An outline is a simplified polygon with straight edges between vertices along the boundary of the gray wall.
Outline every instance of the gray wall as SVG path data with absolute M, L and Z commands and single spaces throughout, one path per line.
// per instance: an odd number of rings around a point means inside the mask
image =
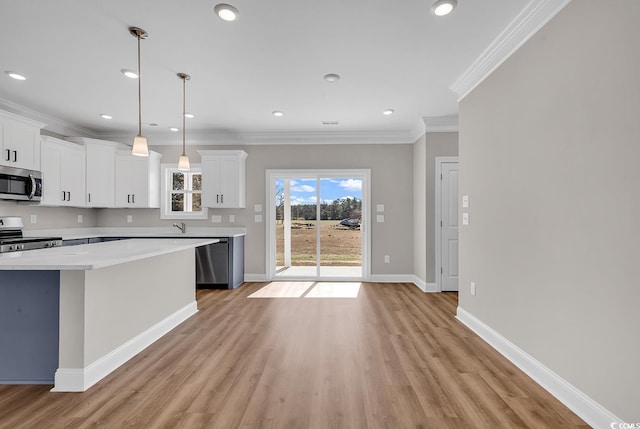
M 638 312 L 640 293 L 637 279 L 640 232 L 636 217 L 640 211 L 638 188 L 640 181 L 640 79 L 640 2 L 633 0 L 598 1 L 582 0 L 571 3 L 460 103 L 460 194 L 470 195 L 470 226 L 460 228 L 460 306 L 628 423 L 640 421 L 640 390 Z M 470 281 L 477 282 L 477 296 L 469 296 Z
M 424 282 L 427 283 L 427 247 L 428 247 L 426 230 L 427 206 L 426 153 L 427 138 L 425 134 L 414 143 L 413 148 L 413 231 L 414 275 Z
M 426 218 L 426 271 L 427 275 L 426 280 L 429 283 L 434 283 L 436 270 L 435 265 L 435 185 L 436 157 L 451 156 L 458 156 L 458 133 L 454 132 L 447 132 L 445 133 L 427 133 L 426 136 L 426 199 L 427 203 Z
M 200 162 L 196 149 L 242 149 L 248 153 L 246 165 L 246 209 L 209 209 L 209 215 L 218 214 L 223 216 L 223 223 L 213 225 L 210 220 L 186 221 L 187 225 L 198 226 L 247 226 L 247 235 L 245 245 L 245 272 L 251 274 L 262 274 L 266 273 L 265 258 L 265 223 L 254 223 L 254 204 L 261 204 L 266 210 L 266 196 L 265 169 L 371 169 L 371 202 L 373 222 L 371 226 L 372 274 L 413 274 L 413 186 L 413 144 L 396 144 L 392 145 L 307 145 L 192 146 L 187 149 L 192 163 Z M 160 219 L 158 209 L 99 209 L 97 219 L 99 226 L 156 226 L 171 225 L 174 221 Z M 162 161 L 166 163 L 176 162 L 182 149 L 177 146 L 156 146 L 151 149 L 163 153 Z M 375 204 L 385 204 L 385 223 L 375 223 Z M 227 217 L 231 214 L 235 215 L 236 222 L 229 225 Z M 384 264 L 384 255 L 390 255 L 390 264 Z M 133 223 L 126 223 L 127 215 L 133 215 Z
M 22 217 L 26 229 L 32 230 L 33 229 L 69 228 L 80 227 L 92 227 L 97 226 L 97 212 L 91 209 L 60 207 L 40 207 L 12 201 L 0 201 L 0 217 L 13 216 Z M 37 223 L 31 225 L 30 220 L 30 214 L 37 214 Z M 82 215 L 83 223 L 78 223 L 78 215 Z

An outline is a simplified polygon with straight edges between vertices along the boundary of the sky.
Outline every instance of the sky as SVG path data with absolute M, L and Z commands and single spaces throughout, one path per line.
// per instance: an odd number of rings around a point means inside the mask
M 342 198 L 353 198 L 362 199 L 362 180 L 355 178 L 324 178 L 320 180 L 320 197 L 323 201 L 328 202 Z M 317 182 L 315 178 L 313 179 L 290 179 L 291 193 L 291 205 L 306 204 L 315 204 L 318 198 L 317 191 Z M 276 179 L 276 184 L 280 185 L 284 183 L 284 179 Z

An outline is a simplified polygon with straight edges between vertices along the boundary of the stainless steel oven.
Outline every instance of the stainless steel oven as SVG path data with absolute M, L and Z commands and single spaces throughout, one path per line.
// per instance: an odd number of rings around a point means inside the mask
M 42 198 L 42 176 L 41 172 L 32 170 L 12 168 L 12 167 L 0 166 L 0 199 L 31 201 L 40 201 Z

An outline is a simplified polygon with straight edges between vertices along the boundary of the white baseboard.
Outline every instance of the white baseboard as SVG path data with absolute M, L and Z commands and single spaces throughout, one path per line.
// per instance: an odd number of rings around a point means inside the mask
M 59 368 L 55 374 L 55 385 L 51 392 L 81 392 L 86 390 L 163 336 L 197 312 L 197 302 L 193 301 L 148 329 L 84 368 Z
M 612 422 L 620 423 L 624 422 L 578 389 L 494 330 L 461 307 L 457 307 L 457 313 L 456 318 L 468 327 L 495 349 L 550 393 L 593 428 L 610 429 Z
M 244 281 L 247 282 L 265 282 L 269 281 L 266 274 L 249 274 L 245 273 L 244 276 Z

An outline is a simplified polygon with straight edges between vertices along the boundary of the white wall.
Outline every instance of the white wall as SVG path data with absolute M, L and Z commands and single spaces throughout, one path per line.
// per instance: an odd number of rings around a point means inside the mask
M 209 209 L 209 215 L 223 215 L 223 223 L 213 224 L 208 220 L 188 221 L 186 225 L 199 226 L 247 226 L 245 246 L 245 272 L 249 274 L 266 274 L 265 260 L 266 240 L 265 223 L 255 223 L 253 207 L 256 203 L 266 207 L 265 169 L 371 169 L 371 202 L 373 222 L 371 226 L 372 274 L 413 274 L 413 145 L 409 144 L 373 145 L 281 145 L 207 146 L 192 146 L 187 148 L 192 164 L 200 161 L 196 149 L 243 149 L 249 154 L 246 163 L 246 209 Z M 171 225 L 174 221 L 160 220 L 158 209 L 99 209 L 97 223 L 101 226 L 152 226 Z M 177 161 L 182 148 L 176 146 L 153 146 L 153 150 L 163 153 L 163 162 Z M 375 223 L 375 204 L 385 204 L 385 223 Z M 227 217 L 231 214 L 235 215 L 236 222 L 229 225 Z M 390 255 L 392 263 L 384 264 L 384 255 Z M 126 223 L 126 215 L 133 215 L 133 223 Z
M 91 209 L 60 207 L 39 207 L 36 205 L 30 205 L 13 201 L 0 201 L 0 217 L 13 216 L 22 217 L 26 229 L 34 229 L 69 228 L 78 227 L 92 227 L 97 226 L 97 212 Z M 37 218 L 37 224 L 30 224 L 31 214 L 35 214 Z M 78 215 L 82 215 L 82 223 L 78 223 Z
M 470 226 L 460 228 L 460 306 L 626 422 L 640 422 L 640 335 L 638 329 L 638 273 L 640 229 L 638 225 L 640 173 L 640 24 L 640 2 L 633 0 L 608 1 L 584 0 L 573 1 L 460 103 L 460 194 L 470 195 Z M 477 282 L 477 297 L 468 293 L 470 281 Z

